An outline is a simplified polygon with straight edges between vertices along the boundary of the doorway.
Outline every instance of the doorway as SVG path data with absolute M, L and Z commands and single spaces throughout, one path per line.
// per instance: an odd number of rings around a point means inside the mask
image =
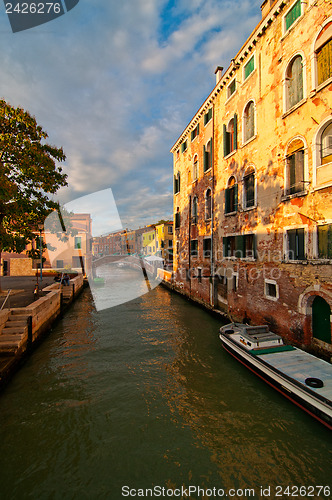
M 316 296 L 312 304 L 312 328 L 313 336 L 317 339 L 330 344 L 331 342 L 331 309 L 328 303 L 320 296 Z

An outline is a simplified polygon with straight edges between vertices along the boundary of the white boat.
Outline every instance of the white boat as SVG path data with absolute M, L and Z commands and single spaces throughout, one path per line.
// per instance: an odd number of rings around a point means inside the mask
M 262 379 L 323 424 L 332 430 L 332 365 L 302 350 L 289 345 L 285 345 L 282 338 L 278 335 L 270 331 L 267 325 L 251 326 L 239 323 L 231 323 L 220 328 L 219 336 L 223 346 L 228 352 Z

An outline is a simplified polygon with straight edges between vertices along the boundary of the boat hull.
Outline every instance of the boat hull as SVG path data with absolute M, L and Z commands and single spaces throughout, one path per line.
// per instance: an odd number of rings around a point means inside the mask
M 288 399 L 328 428 L 332 431 L 332 411 L 329 403 L 318 399 L 316 395 L 310 390 L 283 374 L 266 363 L 257 356 L 255 356 L 232 340 L 230 335 L 220 333 L 220 339 L 225 350 L 245 366 Z

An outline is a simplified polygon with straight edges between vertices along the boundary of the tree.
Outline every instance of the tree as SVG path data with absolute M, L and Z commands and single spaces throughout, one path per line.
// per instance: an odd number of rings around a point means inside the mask
M 38 226 L 52 210 L 58 209 L 58 203 L 50 199 L 49 195 L 54 194 L 62 186 L 67 186 L 66 176 L 55 162 L 61 162 L 65 160 L 65 155 L 62 149 L 49 145 L 46 141 L 48 135 L 28 112 L 20 108 L 15 108 L 8 104 L 4 100 L 0 100 L 0 258 L 2 250 L 17 252 L 22 252 L 28 244 L 34 241 Z M 34 257 L 33 248 L 30 256 Z

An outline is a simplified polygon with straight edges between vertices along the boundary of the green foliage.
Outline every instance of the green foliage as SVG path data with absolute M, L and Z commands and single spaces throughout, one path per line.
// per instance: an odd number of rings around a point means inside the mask
M 12 107 L 3 100 L 0 100 L 0 250 L 21 252 L 29 242 L 33 241 L 35 237 L 34 231 L 38 231 L 38 225 L 42 223 L 51 211 L 58 208 L 58 204 L 50 199 L 49 195 L 54 194 L 62 186 L 67 185 L 66 176 L 56 163 L 66 160 L 63 150 L 50 145 L 46 142 L 48 135 L 30 114 L 22 109 Z

